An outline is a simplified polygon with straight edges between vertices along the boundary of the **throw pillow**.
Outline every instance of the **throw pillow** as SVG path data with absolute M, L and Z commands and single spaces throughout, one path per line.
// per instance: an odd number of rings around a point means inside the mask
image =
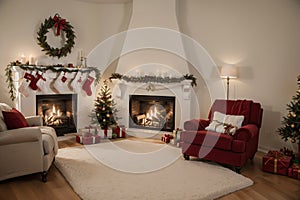
M 213 120 L 211 122 L 208 127 L 205 128 L 205 130 L 212 131 L 220 133 L 224 133 L 230 135 L 234 135 L 237 129 L 241 127 L 244 119 L 244 116 L 242 115 L 226 115 L 222 113 L 215 111 L 217 112 L 214 112 Z
M 10 111 L 2 111 L 3 117 L 7 127 L 9 130 L 14 129 L 26 127 L 30 127 L 29 126 L 25 118 L 22 113 L 17 110 L 17 109 L 14 108 Z

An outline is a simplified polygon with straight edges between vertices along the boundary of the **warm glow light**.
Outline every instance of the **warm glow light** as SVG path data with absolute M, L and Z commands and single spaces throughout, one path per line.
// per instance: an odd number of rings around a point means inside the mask
M 237 71 L 236 67 L 232 65 L 227 64 L 223 66 L 222 66 L 220 75 L 222 79 L 223 78 L 237 78 Z

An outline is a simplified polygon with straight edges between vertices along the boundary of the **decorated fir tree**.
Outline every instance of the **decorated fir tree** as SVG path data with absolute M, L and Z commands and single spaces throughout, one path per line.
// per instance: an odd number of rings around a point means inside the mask
M 300 152 L 300 74 L 297 78 L 298 89 L 296 95 L 292 97 L 292 100 L 287 106 L 288 113 L 286 117 L 283 117 L 282 124 L 282 125 L 278 130 L 279 133 L 286 142 L 290 139 L 292 143 L 298 142 L 299 150 Z
M 112 98 L 111 92 L 110 89 L 107 84 L 107 81 L 104 81 L 100 91 L 98 94 L 94 105 L 95 105 L 94 114 L 96 119 L 100 125 L 102 129 L 106 129 L 114 126 L 117 125 L 116 119 L 114 115 L 116 114 L 117 110 L 115 107 L 115 104 Z

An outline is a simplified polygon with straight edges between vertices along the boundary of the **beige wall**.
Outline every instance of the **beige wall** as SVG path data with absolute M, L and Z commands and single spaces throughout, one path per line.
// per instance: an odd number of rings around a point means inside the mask
M 300 0 L 294 0 L 196 0 L 179 1 L 178 17 L 182 32 L 192 37 L 205 47 L 218 66 L 224 63 L 234 64 L 239 67 L 239 78 L 235 80 L 231 81 L 231 98 L 252 99 L 262 103 L 264 110 L 263 126 L 260 137 L 260 146 L 262 149 L 279 148 L 285 145 L 290 148 L 290 143 L 284 143 L 275 131 L 280 125 L 281 117 L 287 113 L 286 108 L 286 104 L 290 102 L 291 98 L 297 91 L 296 77 L 300 72 Z
M 202 45 L 212 57 L 216 64 L 231 63 L 239 67 L 239 78 L 231 82 L 231 98 L 246 98 L 261 102 L 264 109 L 263 125 L 260 140 L 260 148 L 264 149 L 279 148 L 283 146 L 291 147 L 289 143 L 284 143 L 275 131 L 280 125 L 281 117 L 286 114 L 286 105 L 297 90 L 296 78 L 300 71 L 300 0 L 183 0 L 179 0 L 177 7 L 180 30 L 194 39 Z M 77 38 L 75 47 L 72 54 L 66 58 L 60 60 L 60 62 L 76 62 L 79 49 L 83 49 L 88 53 L 100 42 L 112 35 L 126 29 L 131 15 L 132 4 L 92 4 L 71 0 L 0 0 L 0 23 L 1 27 L 0 36 L 0 85 L 0 101 L 12 104 L 9 99 L 4 74 L 4 68 L 9 62 L 18 59 L 21 53 L 27 55 L 31 54 L 42 59 L 43 54 L 36 42 L 36 33 L 41 22 L 46 18 L 53 15 L 57 12 L 74 26 Z M 210 105 L 208 98 L 200 97 L 206 101 L 199 105 L 203 111 Z M 196 87 L 196 93 L 201 96 L 205 86 Z M 50 64 L 57 63 L 56 59 L 47 59 Z M 202 116 L 206 116 L 206 112 L 201 112 Z
M 127 29 L 131 13 L 131 3 L 123 4 L 106 4 L 88 3 L 78 0 L 16 0 L 0 0 L 0 23 L 1 27 L 0 36 L 0 92 L 1 94 L 0 101 L 13 105 L 9 98 L 8 91 L 5 81 L 4 69 L 9 62 L 19 59 L 22 53 L 27 57 L 31 54 L 38 59 L 39 63 L 44 64 L 72 63 L 77 64 L 79 51 L 82 50 L 87 54 L 99 43 L 114 34 L 123 31 Z M 55 13 L 59 13 L 61 17 L 66 19 L 73 26 L 76 35 L 75 44 L 71 54 L 60 59 L 46 57 L 37 43 L 37 32 L 41 24 L 45 19 L 55 15 Z M 53 40 L 48 43 L 52 44 L 58 40 Z

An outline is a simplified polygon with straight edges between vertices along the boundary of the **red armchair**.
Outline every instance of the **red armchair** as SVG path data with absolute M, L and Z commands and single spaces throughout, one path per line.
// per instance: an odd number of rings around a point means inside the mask
M 240 169 L 246 163 L 249 158 L 253 159 L 258 147 L 259 131 L 261 126 L 263 110 L 261 107 L 260 103 L 253 102 L 252 100 L 216 100 L 213 104 L 211 108 L 207 119 L 194 119 L 184 122 L 184 131 L 181 132 L 182 152 L 185 159 L 189 160 L 190 156 L 197 157 L 202 159 L 232 166 L 238 174 L 240 173 Z M 212 122 L 215 111 L 228 115 L 235 115 L 244 116 L 244 119 L 240 128 L 236 129 L 235 134 L 233 135 L 215 132 L 210 130 L 208 131 L 204 129 Z

